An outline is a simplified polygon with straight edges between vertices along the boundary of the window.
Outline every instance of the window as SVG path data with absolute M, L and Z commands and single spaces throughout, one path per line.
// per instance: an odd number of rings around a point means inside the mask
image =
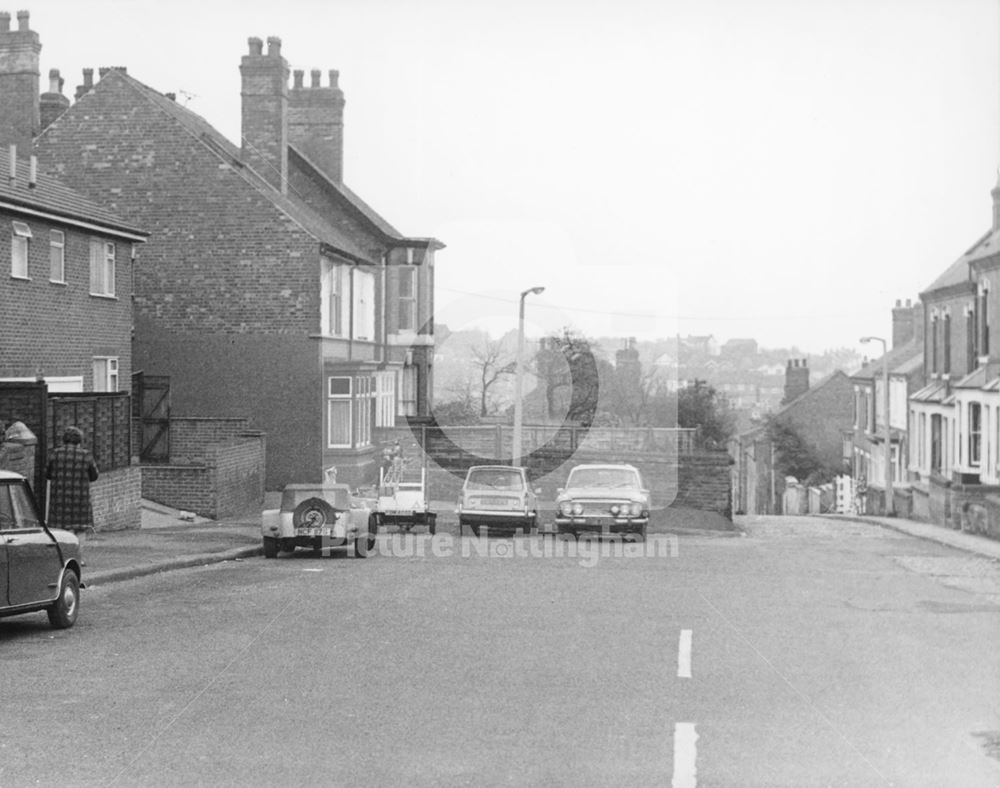
M 346 335 L 344 307 L 344 294 L 348 288 L 348 282 L 349 270 L 346 266 L 324 261 L 322 266 L 321 283 L 321 333 L 334 336 L 342 336 Z
M 986 356 L 990 353 L 989 340 L 988 303 L 989 288 L 988 282 L 983 282 L 980 286 L 978 309 L 979 353 L 982 356 Z
M 328 448 L 351 448 L 351 403 L 352 381 L 351 377 L 330 377 L 329 381 L 328 402 Z
M 977 365 L 978 351 L 976 317 L 974 305 L 965 311 L 966 323 L 966 373 L 970 373 L 975 370 Z
M 931 414 L 931 421 L 930 462 L 930 471 L 940 473 L 943 468 L 942 462 L 943 458 L 943 431 L 942 416 L 939 414 Z
M 354 447 L 363 447 L 371 445 L 371 434 L 375 416 L 374 412 L 376 392 L 375 379 L 371 376 L 355 377 L 354 426 Z
M 93 384 L 95 392 L 118 392 L 119 368 L 119 361 L 117 357 L 95 357 L 93 361 L 93 374 L 94 380 Z
M 981 432 L 981 407 L 979 403 L 971 402 L 968 408 L 968 460 L 970 466 L 978 466 L 980 462 Z
M 951 318 L 950 313 L 944 314 L 943 325 L 943 372 L 950 375 L 951 369 Z
M 390 427 L 395 426 L 395 373 L 391 371 L 384 371 L 376 373 L 376 427 Z
M 90 295 L 115 296 L 115 244 L 97 239 L 91 239 L 90 246 Z
M 931 317 L 930 329 L 931 373 L 935 375 L 938 371 L 938 318 L 936 314 Z
M 354 339 L 369 341 L 374 341 L 375 315 L 375 279 L 373 273 L 353 267 L 353 315 Z
M 399 373 L 399 391 L 398 414 L 405 416 L 413 416 L 417 415 L 416 391 L 416 381 L 417 369 L 413 366 L 404 366 Z
M 65 283 L 65 237 L 63 232 L 58 230 L 50 230 L 49 236 L 50 256 L 50 281 L 60 283 Z
M 409 331 L 416 330 L 417 313 L 416 306 L 416 279 L 417 269 L 413 267 L 402 267 L 398 269 L 399 295 L 399 306 L 398 329 L 402 331 Z
M 12 221 L 11 273 L 11 277 L 29 279 L 29 241 L 33 237 L 30 229 L 25 222 Z

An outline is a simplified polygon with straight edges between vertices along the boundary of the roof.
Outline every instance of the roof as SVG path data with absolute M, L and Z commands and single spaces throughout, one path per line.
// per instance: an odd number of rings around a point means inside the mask
M 918 369 L 923 362 L 923 341 L 915 339 L 897 348 L 892 348 L 885 356 L 891 374 L 908 374 Z M 860 370 L 850 377 L 854 378 L 873 379 L 883 374 L 883 357 L 881 356 L 864 365 Z
M 824 388 L 841 378 L 845 380 L 849 380 L 847 375 L 842 370 L 837 370 L 832 373 L 821 380 L 816 384 L 783 405 L 775 412 L 775 417 L 786 412 L 794 406 L 808 399 Z
M 118 216 L 94 201 L 71 189 L 53 177 L 38 173 L 34 186 L 29 185 L 30 165 L 28 160 L 18 159 L 13 184 L 9 176 L 9 156 L 0 156 L 0 206 L 11 211 L 44 216 L 71 224 L 86 225 L 109 234 L 122 236 L 142 242 L 149 236 L 148 232 L 128 224 Z
M 950 387 L 946 381 L 935 380 L 930 383 L 910 396 L 910 400 L 918 402 L 934 402 L 941 403 L 950 395 Z
M 1000 254 L 1000 230 L 991 229 L 981 237 L 964 253 L 955 261 L 936 279 L 923 291 L 927 293 L 971 281 L 971 274 L 970 265 L 975 261 Z
M 232 166 L 233 171 L 258 190 L 278 208 L 319 241 L 329 246 L 336 253 L 340 253 L 359 262 L 374 263 L 370 251 L 344 231 L 308 206 L 305 201 L 293 194 L 284 194 L 276 189 L 243 161 L 240 149 L 200 116 L 119 69 L 112 69 L 104 79 L 113 74 L 128 83 L 152 104 L 174 120 L 197 140 L 221 159 Z M 370 213 L 369 220 L 374 221 L 375 212 L 365 206 Z M 381 227 L 392 229 L 383 219 Z M 360 199 L 354 196 L 357 203 L 361 203 Z

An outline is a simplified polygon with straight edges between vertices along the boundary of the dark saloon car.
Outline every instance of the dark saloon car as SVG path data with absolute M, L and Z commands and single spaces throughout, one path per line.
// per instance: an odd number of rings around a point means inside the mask
M 67 531 L 46 527 L 29 486 L 23 477 L 15 473 L 0 470 L 0 591 L 0 617 L 45 610 L 53 628 L 67 628 L 73 626 L 77 618 L 80 600 L 81 574 L 80 548 L 77 536 Z

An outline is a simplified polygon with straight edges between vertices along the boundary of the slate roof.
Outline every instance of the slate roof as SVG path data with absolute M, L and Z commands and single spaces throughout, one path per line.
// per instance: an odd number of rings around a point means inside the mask
M 341 228 L 326 219 L 293 194 L 282 194 L 244 163 L 241 156 L 241 150 L 199 115 L 120 70 L 114 70 L 115 74 L 134 87 L 140 94 L 187 130 L 191 135 L 211 150 L 221 159 L 233 166 L 233 171 L 237 173 L 269 199 L 282 211 L 317 239 L 358 262 L 375 263 L 369 251 Z M 340 191 L 356 206 L 364 206 L 364 214 L 381 232 L 395 238 L 402 239 L 401 235 L 349 190 L 341 186 Z
M 143 241 L 150 233 L 127 223 L 106 208 L 66 186 L 56 179 L 39 173 L 34 187 L 29 186 L 29 161 L 18 158 L 14 183 L 9 177 L 9 155 L 1 155 L 0 160 L 0 202 L 10 206 L 15 211 L 19 208 L 61 218 L 71 223 L 75 221 L 95 225 L 111 234 L 121 234 Z
M 897 348 L 890 349 L 886 356 L 888 362 L 890 374 L 908 374 L 919 368 L 923 360 L 923 341 L 912 340 Z M 883 374 L 883 361 L 881 356 L 865 365 L 851 377 L 855 379 L 871 379 L 879 377 Z

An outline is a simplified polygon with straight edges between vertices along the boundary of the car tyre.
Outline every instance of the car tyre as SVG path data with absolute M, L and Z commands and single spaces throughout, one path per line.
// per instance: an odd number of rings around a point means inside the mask
M 265 558 L 270 559 L 276 558 L 279 551 L 277 538 L 273 537 L 262 537 L 263 547 L 263 554 Z
M 433 514 L 428 517 L 428 528 L 431 535 L 436 535 L 436 514 Z
M 307 525 L 306 517 L 309 512 L 319 512 L 322 516 L 322 521 L 316 524 L 320 526 L 332 525 L 336 518 L 336 510 L 326 501 L 321 498 L 315 497 L 311 497 L 298 504 L 293 512 L 293 525 L 297 528 Z
M 78 617 L 80 599 L 79 592 L 79 580 L 75 572 L 66 570 L 64 574 L 57 599 L 47 610 L 49 621 L 53 628 L 62 629 L 72 627 Z

